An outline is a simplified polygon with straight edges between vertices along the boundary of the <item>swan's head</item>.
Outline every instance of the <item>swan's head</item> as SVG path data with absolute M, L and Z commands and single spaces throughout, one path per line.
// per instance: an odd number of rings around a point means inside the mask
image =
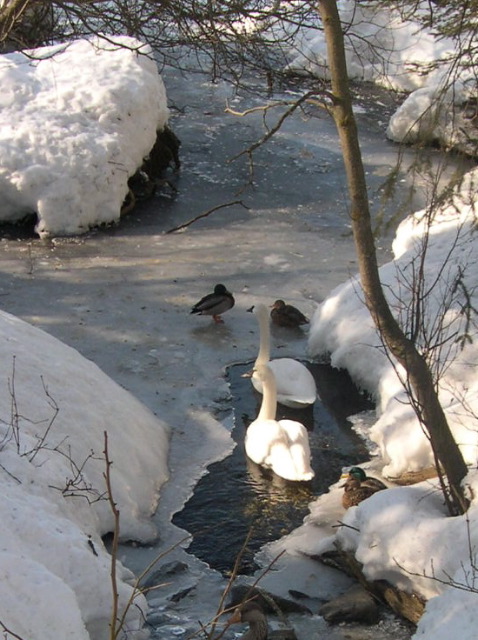
M 263 381 L 269 378 L 273 375 L 268 365 L 264 364 L 259 364 L 254 367 L 253 371 L 253 375 Z
M 267 382 L 271 385 L 275 382 L 274 374 L 270 368 L 267 364 L 258 364 L 256 363 L 252 369 L 242 374 L 242 377 L 247 378 L 251 378 L 254 380 L 260 380 L 262 383 Z
M 263 303 L 259 303 L 257 304 L 252 306 L 246 311 L 250 312 L 259 317 L 263 317 L 268 318 L 269 316 L 269 312 L 267 307 Z

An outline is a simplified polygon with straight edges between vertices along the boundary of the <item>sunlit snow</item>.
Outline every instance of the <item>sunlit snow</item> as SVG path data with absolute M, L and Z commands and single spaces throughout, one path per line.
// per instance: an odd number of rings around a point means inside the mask
M 1 622 L 25 640 L 67 638 L 100 640 L 106 636 L 111 608 L 110 560 L 100 536 L 112 528 L 112 512 L 105 500 L 96 500 L 105 490 L 104 432 L 108 434 L 114 497 L 121 512 L 121 536 L 147 542 L 155 535 L 150 519 L 167 476 L 168 428 L 135 399 L 74 350 L 4 312 L 0 316 L 3 371 L 0 392 L 2 446 L 0 467 L 4 488 L 1 506 L 0 599 L 2 603 Z M 118 220 L 129 177 L 138 168 L 168 116 L 164 88 L 153 61 L 137 52 L 138 43 L 125 39 L 132 49 L 81 42 L 41 52 L 45 59 L 40 62 L 15 53 L 0 59 L 1 102 L 0 153 L 0 218 L 14 220 L 31 211 L 38 214 L 37 232 L 43 235 L 79 233 L 96 224 Z M 323 550 L 337 540 L 356 553 L 369 579 L 384 578 L 431 599 L 415 636 L 432 640 L 475 639 L 477 622 L 476 593 L 449 588 L 435 578 L 454 577 L 459 585 L 469 580 L 476 542 L 477 434 L 476 331 L 468 327 L 471 342 L 455 343 L 445 357 L 455 357 L 442 376 L 441 395 L 447 415 L 471 470 L 466 480 L 472 502 L 467 517 L 447 518 L 436 481 L 387 490 L 343 514 L 338 506 L 340 493 L 338 486 L 312 504 L 305 525 L 270 547 L 271 554 L 283 547 L 292 555 Z M 376 396 L 379 416 L 367 434 L 380 449 L 371 469 L 387 478 L 431 466 L 430 448 L 406 400 L 397 374 L 384 354 L 360 295 L 360 283 L 356 278 L 333 291 L 316 312 L 311 323 L 309 347 L 311 355 L 330 354 L 333 364 L 348 369 L 357 383 Z M 454 205 L 445 206 L 432 227 L 425 271 L 430 279 L 443 264 L 443 256 L 454 243 L 454 252 L 444 273 L 444 282 L 456 276 L 458 267 L 466 267 L 463 281 L 475 309 L 476 248 L 475 244 L 472 177 L 455 196 Z M 412 43 L 387 65 L 379 67 L 383 84 L 409 90 L 419 88 L 418 74 L 405 73 L 409 60 L 441 58 L 448 44 L 415 38 L 415 26 L 403 26 L 391 36 L 388 27 L 397 22 L 384 20 L 379 31 L 385 42 Z M 383 281 L 399 296 L 392 299 L 399 313 L 410 293 L 396 278 L 406 273 L 426 226 L 420 212 L 400 225 L 394 246 L 395 260 L 381 269 Z M 416 104 L 430 104 L 428 94 L 415 92 L 390 124 L 389 135 L 400 140 L 417 117 Z M 309 41 L 307 56 L 298 56 L 292 66 L 317 71 L 324 48 L 320 35 Z M 133 576 L 119 564 L 119 598 L 123 606 L 131 595 Z M 129 611 L 127 629 L 140 629 L 145 601 L 140 595 Z M 465 332 L 458 300 L 446 310 L 450 328 Z M 361 79 L 373 79 L 374 60 L 358 74 Z M 439 295 L 430 299 L 429 319 L 437 315 Z M 347 526 L 335 532 L 329 527 L 340 518 Z M 464 399 L 470 412 L 461 412 Z
M 128 180 L 140 166 L 155 142 L 157 130 L 163 129 L 168 119 L 165 90 L 149 47 L 129 38 L 117 38 L 114 42 L 106 40 L 82 40 L 36 50 L 34 56 L 16 52 L 0 57 L 0 189 L 2 196 L 0 203 L 0 220 L 18 220 L 29 214 L 37 213 L 37 232 L 43 236 L 81 233 L 98 224 L 119 221 L 122 204 L 128 191 Z

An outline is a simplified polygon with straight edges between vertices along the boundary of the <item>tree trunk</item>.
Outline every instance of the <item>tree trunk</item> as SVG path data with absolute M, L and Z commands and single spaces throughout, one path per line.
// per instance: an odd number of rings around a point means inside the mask
M 391 353 L 406 371 L 414 397 L 414 406 L 418 419 L 425 428 L 436 459 L 442 467 L 449 485 L 445 495 L 451 515 L 463 513 L 468 506 L 460 483 L 468 471 L 460 450 L 453 437 L 438 398 L 435 382 L 425 360 L 406 336 L 393 316 L 381 286 L 372 229 L 365 176 L 350 92 L 346 65 L 343 34 L 336 0 L 318 0 L 318 8 L 322 21 L 327 45 L 328 65 L 331 78 L 333 104 L 331 109 L 340 139 L 347 177 L 351 208 L 352 227 L 366 305 L 384 342 Z

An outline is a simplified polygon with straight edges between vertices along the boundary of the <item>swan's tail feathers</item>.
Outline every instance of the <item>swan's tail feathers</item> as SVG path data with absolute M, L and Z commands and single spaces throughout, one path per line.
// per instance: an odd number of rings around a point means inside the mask
M 289 441 L 289 450 L 292 463 L 295 469 L 296 480 L 308 481 L 312 479 L 315 474 L 311 466 L 311 456 L 309 440 L 307 431 L 304 426 L 300 423 L 293 421 L 285 420 L 285 425 Z

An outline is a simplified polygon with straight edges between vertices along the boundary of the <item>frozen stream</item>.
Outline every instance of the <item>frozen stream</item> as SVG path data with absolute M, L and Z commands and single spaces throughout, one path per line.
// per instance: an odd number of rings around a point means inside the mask
M 3 229 L 0 257 L 0 297 L 2 308 L 43 329 L 80 351 L 136 396 L 171 426 L 170 481 L 164 486 L 156 518 L 160 536 L 158 544 L 150 548 L 122 550 L 123 560 L 138 573 L 161 552 L 169 552 L 157 563 L 184 562 L 183 570 L 167 577 L 167 584 L 151 594 L 154 637 L 186 637 L 213 616 L 226 582 L 221 575 L 177 545 L 187 534 L 170 521 L 192 495 L 193 487 L 210 463 L 223 459 L 236 446 L 230 434 L 234 418 L 225 370 L 235 363 L 251 362 L 256 355 L 258 340 L 256 323 L 246 309 L 260 300 L 270 303 L 279 296 L 300 307 L 308 316 L 329 291 L 357 270 L 347 211 L 346 185 L 334 127 L 325 114 L 314 110 L 290 120 L 274 140 L 255 154 L 254 186 L 250 186 L 247 157 L 231 163 L 229 159 L 263 135 L 261 115 L 239 118 L 224 114 L 225 99 L 238 111 L 260 103 L 257 99 L 236 96 L 225 84 L 214 85 L 199 76 L 180 77 L 176 72 L 166 71 L 164 77 L 172 109 L 172 127 L 181 140 L 182 171 L 176 182 L 178 193 L 173 198 L 167 190 L 123 220 L 120 226 L 89 233 L 83 237 L 46 240 L 18 237 L 13 230 Z M 373 208 L 378 220 L 382 181 L 396 162 L 397 148 L 383 138 L 389 109 L 378 97 L 364 97 L 369 106 L 358 116 Z M 261 584 L 285 596 L 291 588 L 308 594 L 312 608 L 350 583 L 344 576 L 302 558 L 290 558 Z M 236 307 L 225 316 L 225 325 L 215 325 L 208 319 L 188 315 L 192 305 L 218 282 L 224 282 L 236 296 Z M 292 620 L 300 639 L 359 637 L 352 627 L 330 630 L 317 615 Z M 273 352 L 300 358 L 306 357 L 306 334 L 288 342 L 281 335 L 273 339 Z M 360 637 L 405 639 L 409 632 L 384 622 Z M 212 208 L 239 199 L 245 204 L 223 208 L 195 223 L 184 232 L 167 234 L 168 230 Z M 390 236 L 382 235 L 379 241 L 383 260 L 388 255 Z M 426 184 L 422 183 L 409 210 L 419 208 Z M 408 192 L 405 174 L 398 197 L 403 198 Z M 397 202 L 387 205 L 385 221 L 397 207 Z

